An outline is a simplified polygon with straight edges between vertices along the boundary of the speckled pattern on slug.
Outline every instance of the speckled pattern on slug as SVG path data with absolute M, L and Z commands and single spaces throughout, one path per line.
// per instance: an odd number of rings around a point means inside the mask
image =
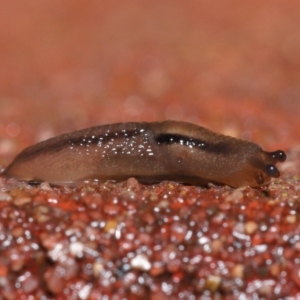
M 110 129 L 108 129 L 99 136 L 94 135 L 90 136 L 85 135 L 81 140 L 75 142 L 71 140 L 69 142 L 70 146 L 69 147 L 70 150 L 75 150 L 80 155 L 89 155 L 93 152 L 101 152 L 101 157 L 104 159 L 110 159 L 111 156 L 116 155 L 133 155 L 137 157 L 147 155 L 151 156 L 154 155 L 152 146 L 149 140 L 147 133 L 143 134 L 146 129 L 140 128 L 141 129 L 128 133 L 127 129 L 122 129 L 118 132 L 110 132 Z

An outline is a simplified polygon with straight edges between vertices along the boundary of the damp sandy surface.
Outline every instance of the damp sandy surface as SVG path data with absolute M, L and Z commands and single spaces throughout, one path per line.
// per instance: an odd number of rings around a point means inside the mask
M 120 183 L 87 183 L 72 187 L 51 187 L 46 182 L 36 187 L 0 177 L 0 299 L 157 299 L 266 299 L 300 297 L 300 183 L 300 147 L 299 143 L 300 83 L 300 37 L 299 4 L 295 2 L 284 3 L 264 2 L 241 3 L 236 1 L 185 2 L 131 1 L 122 2 L 89 1 L 20 3 L 6 2 L 0 12 L 0 164 L 3 168 L 26 146 L 62 133 L 101 124 L 126 121 L 151 121 L 169 119 L 189 121 L 229 135 L 254 141 L 269 151 L 280 149 L 287 151 L 288 160 L 279 166 L 282 176 L 264 187 L 235 189 L 225 186 L 195 187 L 172 182 L 163 182 L 156 185 L 142 185 L 132 178 Z
M 0 212 L 0 233 L 1 243 L 0 274 L 1 296 L 5 299 L 19 299 L 32 295 L 41 299 L 97 299 L 101 297 L 111 299 L 197 299 L 204 295 L 216 299 L 231 299 L 243 296 L 265 298 L 273 296 L 280 298 L 298 294 L 300 286 L 299 267 L 300 238 L 299 223 L 300 195 L 299 180 L 287 178 L 273 182 L 267 187 L 256 189 L 249 188 L 237 189 L 222 187 L 201 188 L 169 182 L 149 186 L 141 185 L 134 178 L 121 183 L 87 183 L 74 188 L 50 187 L 47 183 L 34 187 L 11 180 L 0 182 L 1 193 Z

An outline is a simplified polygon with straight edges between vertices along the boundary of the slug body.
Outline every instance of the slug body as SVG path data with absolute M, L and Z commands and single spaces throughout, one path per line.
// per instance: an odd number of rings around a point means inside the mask
M 79 181 L 91 179 L 120 181 L 132 177 L 145 182 L 157 182 L 163 180 L 173 180 L 190 184 L 203 185 L 209 182 L 228 185 L 234 187 L 247 186 L 258 186 L 268 183 L 272 177 L 279 177 L 280 173 L 274 165 L 278 162 L 283 162 L 286 158 L 285 153 L 280 150 L 273 152 L 265 152 L 256 144 L 215 133 L 205 128 L 190 123 L 174 121 L 164 121 L 152 123 L 120 123 L 89 128 L 55 137 L 24 149 L 7 168 L 1 175 L 27 181 L 44 181 L 54 184 L 71 184 Z

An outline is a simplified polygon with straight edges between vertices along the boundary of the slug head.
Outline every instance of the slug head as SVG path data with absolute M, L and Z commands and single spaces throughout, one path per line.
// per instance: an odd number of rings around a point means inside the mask
M 243 186 L 248 186 L 255 187 L 267 184 L 272 178 L 277 178 L 281 175 L 279 171 L 275 165 L 279 162 L 283 162 L 286 160 L 286 156 L 285 151 L 279 150 L 272 152 L 268 152 L 260 150 L 256 153 L 245 162 L 238 171 L 228 175 L 227 177 L 220 178 L 216 181 L 219 183 L 224 183 L 235 188 Z
M 266 184 L 272 179 L 270 178 L 278 178 L 280 177 L 280 173 L 276 166 L 276 163 L 283 162 L 286 160 L 286 155 L 284 151 L 280 150 L 279 150 L 272 152 L 268 152 L 261 150 L 261 151 L 260 155 L 252 157 L 250 161 L 250 168 L 252 168 L 253 169 L 249 172 L 253 174 L 253 178 L 256 184 L 251 186 L 258 186 Z
M 265 164 L 263 168 L 264 172 L 269 176 L 274 178 L 278 178 L 280 175 L 280 173 L 276 167 L 275 164 L 279 162 L 283 162 L 286 160 L 286 156 L 285 152 L 281 150 L 276 150 L 278 151 L 270 152 L 263 151 L 263 153 L 265 160 Z

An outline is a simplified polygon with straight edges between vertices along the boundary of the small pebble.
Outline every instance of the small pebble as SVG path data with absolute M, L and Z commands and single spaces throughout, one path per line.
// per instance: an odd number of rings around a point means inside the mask
M 289 215 L 287 216 L 286 217 L 286 221 L 287 223 L 292 224 L 296 223 L 297 217 L 296 219 L 296 215 Z
M 78 294 L 79 298 L 79 299 L 84 300 L 88 299 L 92 286 L 91 284 L 88 284 L 84 286 L 79 290 Z
M 8 194 L 4 192 L 0 192 L 0 201 L 8 201 L 12 199 L 12 197 Z
M 79 257 L 79 258 L 83 256 L 84 246 L 82 243 L 78 242 L 72 242 L 69 247 L 70 251 L 70 253 L 74 256 Z
M 31 202 L 31 198 L 29 197 L 18 197 L 20 198 L 15 198 L 13 201 L 14 205 L 19 206 L 21 206 Z
M 147 256 L 142 254 L 138 254 L 140 255 L 137 255 L 131 260 L 130 264 L 133 269 L 137 269 L 143 271 L 149 271 L 151 268 L 151 264 Z
M 244 274 L 244 266 L 242 264 L 238 264 L 236 265 L 235 265 L 231 271 L 231 275 L 236 278 L 243 278 Z
M 256 223 L 252 221 L 249 221 L 245 223 L 245 231 L 246 233 L 251 235 L 258 227 L 257 223 Z
M 205 285 L 208 290 L 212 292 L 216 292 L 219 287 L 221 282 L 221 278 L 220 276 L 212 275 L 207 278 L 206 283 Z
M 231 202 L 232 200 L 233 202 L 241 200 L 243 198 L 243 194 L 242 191 L 241 191 L 237 189 L 235 190 L 225 198 L 225 201 Z

